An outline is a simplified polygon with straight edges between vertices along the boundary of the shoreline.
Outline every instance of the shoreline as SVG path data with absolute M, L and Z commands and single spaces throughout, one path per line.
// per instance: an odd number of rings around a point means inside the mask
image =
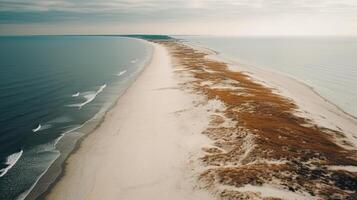
M 291 81 L 297 82 L 297 83 L 302 85 L 305 87 L 306 87 L 316 94 L 316 95 L 327 103 L 330 104 L 336 108 L 339 112 L 341 112 L 348 117 L 354 120 L 357 120 L 357 116 L 353 115 L 353 114 L 346 111 L 336 104 L 330 100 L 323 96 L 312 86 L 311 86 L 303 81 L 304 80 L 299 80 L 298 78 L 288 74 L 279 72 L 273 70 L 263 69 L 259 67 L 242 64 L 238 62 L 234 61 L 229 61 L 229 63 L 233 63 L 233 65 L 242 67 L 242 69 L 247 68 L 254 69 L 254 71 L 259 71 L 272 74 L 275 74 L 281 77 L 283 77 L 291 79 Z M 269 82 L 265 80 L 259 80 L 259 78 L 257 78 L 257 81 L 265 82 Z M 254 74 L 251 74 L 251 76 L 254 76 Z M 277 87 L 275 86 L 270 86 L 273 87 Z M 251 73 L 253 72 L 248 72 Z
M 137 73 L 133 79 L 129 81 L 128 86 L 122 92 L 109 108 L 105 110 L 101 117 L 97 117 L 95 116 L 101 112 L 100 110 L 97 114 L 80 126 L 64 133 L 58 140 L 55 144 L 55 150 L 57 150 L 61 153 L 59 155 L 43 173 L 33 185 L 32 187 L 25 191 L 16 198 L 19 199 L 28 200 L 41 199 L 45 199 L 45 198 L 60 179 L 65 175 L 65 171 L 67 163 L 67 159 L 73 154 L 80 148 L 82 142 L 101 125 L 105 118 L 107 114 L 111 110 L 116 106 L 118 101 L 138 78 L 143 72 L 147 66 L 151 63 L 154 49 L 152 51 L 149 60 L 145 63 L 143 68 Z M 147 41 L 143 39 L 129 37 L 133 40 L 138 40 L 142 42 L 147 43 Z
M 357 149 L 357 133 L 353 132 L 357 129 L 357 117 L 341 108 L 336 104 L 320 94 L 314 87 L 307 84 L 295 77 L 291 75 L 268 69 L 263 69 L 260 67 L 242 64 L 236 61 L 220 57 L 221 53 L 213 51 L 218 57 L 215 59 L 227 63 L 230 70 L 235 71 L 241 71 L 254 79 L 255 81 L 273 89 L 273 92 L 286 98 L 290 99 L 298 105 L 297 114 L 300 113 L 302 117 L 312 119 L 316 125 L 333 129 L 337 131 L 348 132 L 350 135 L 349 139 L 353 140 L 353 144 Z M 300 88 L 303 94 L 308 94 L 307 101 L 290 91 L 295 91 Z M 342 119 L 337 123 L 327 119 L 329 118 L 334 119 Z M 323 113 L 316 114 L 320 111 L 325 112 Z M 310 101 L 316 101 L 313 103 Z M 313 110 L 316 113 L 312 113 Z M 346 124 L 343 122 L 349 122 Z
M 246 74 L 254 79 L 254 81 L 261 83 L 267 87 L 272 88 L 274 93 L 290 99 L 297 105 L 296 114 L 302 117 L 312 120 L 316 125 L 332 129 L 346 133 L 347 131 L 350 135 L 349 139 L 353 140 L 353 144 L 357 149 L 357 134 L 353 131 L 357 129 L 357 117 L 347 112 L 333 102 L 323 96 L 311 86 L 294 77 L 273 71 L 262 69 L 258 67 L 243 65 L 236 62 L 232 62 L 232 70 L 243 70 Z M 308 94 L 307 101 L 305 101 L 302 97 L 290 92 L 300 88 L 303 94 Z M 323 113 L 316 114 L 320 111 L 323 111 Z M 340 119 L 338 122 L 334 121 L 336 119 Z
M 67 193 L 67 190 L 71 190 L 72 189 L 66 186 L 68 184 L 73 184 L 76 180 L 70 177 L 74 174 L 70 174 L 73 170 L 72 166 L 78 170 L 79 160 L 76 164 L 72 164 L 77 161 L 72 161 L 73 157 L 77 157 L 74 159 L 81 159 L 79 154 L 88 155 L 87 151 L 91 151 L 86 147 L 86 142 L 92 138 L 97 138 L 94 140 L 102 140 L 102 137 L 110 137 L 109 135 L 105 136 L 106 135 L 98 136 L 100 135 L 94 136 L 97 134 L 103 134 L 103 130 L 101 128 L 105 129 L 108 131 L 113 130 L 113 126 L 112 129 L 108 130 L 105 124 L 113 118 L 113 116 L 122 111 L 118 111 L 118 107 L 122 107 L 124 101 L 126 101 L 125 98 L 131 99 L 134 97 L 126 97 L 131 95 L 133 89 L 134 91 L 136 87 L 142 87 L 145 83 L 140 80 L 153 70 L 153 65 L 163 65 L 162 61 L 157 61 L 163 59 L 165 60 L 170 59 L 168 55 L 166 57 L 168 58 L 163 57 L 165 53 L 164 47 L 160 45 L 151 43 L 155 46 L 152 59 L 157 58 L 148 65 L 144 69 L 138 77 L 136 81 L 128 88 L 126 93 L 121 96 L 118 100 L 116 105 L 110 110 L 109 110 L 100 126 L 93 132 L 84 138 L 76 152 L 70 155 L 66 163 L 66 167 L 64 171 L 64 174 L 59 181 L 55 183 L 54 187 L 45 194 L 46 198 L 53 199 L 62 199 L 66 197 L 65 199 L 84 199 L 77 196 L 73 192 Z M 179 194 L 185 196 L 189 194 L 192 195 L 191 193 L 195 193 L 194 196 L 205 199 L 209 199 L 209 195 L 202 191 L 198 191 L 192 190 L 191 192 L 192 187 L 189 187 L 187 192 L 183 192 L 183 194 Z M 113 189 L 108 195 L 108 192 L 103 193 L 103 190 L 100 191 L 101 194 L 95 194 L 95 196 L 99 196 L 103 197 L 103 195 L 110 199 L 118 198 L 110 195 L 110 193 L 115 192 Z M 175 86 L 171 87 L 173 88 L 169 87 L 157 88 L 156 90 L 164 91 L 169 90 L 176 90 Z M 181 109 L 176 111 L 171 109 L 178 109 L 176 108 L 168 108 L 175 113 L 169 112 L 171 113 L 165 113 L 163 114 L 176 115 L 178 111 L 178 113 L 182 112 Z M 180 189 L 170 188 L 168 193 L 177 193 L 177 194 L 181 193 Z M 171 65 L 167 63 L 165 67 L 169 67 L 169 72 L 172 73 Z M 77 190 L 79 196 L 84 197 L 80 195 L 87 195 L 82 193 Z M 186 104 L 180 106 L 189 106 L 190 103 L 186 102 Z M 150 170 L 143 176 L 149 176 Z M 83 186 L 81 189 L 85 190 L 89 188 Z M 162 81 L 158 81 L 159 86 L 161 87 Z M 190 101 L 193 99 L 189 98 L 184 101 Z M 177 84 L 174 80 L 171 84 Z M 97 162 L 97 160 L 88 159 L 94 161 L 92 162 Z M 160 171 L 157 176 L 164 172 Z M 95 199 L 95 197 L 91 196 L 90 197 L 86 197 Z M 60 185 L 63 182 L 68 182 L 65 184 Z M 176 179 L 181 179 L 181 177 L 176 177 Z M 161 188 L 155 189 L 153 190 L 161 190 Z M 170 155 L 160 155 L 163 156 L 172 156 Z M 111 187 L 111 184 L 106 186 Z M 175 180 L 180 182 L 182 180 Z M 133 193 L 134 196 L 138 194 Z M 165 200 L 167 198 L 165 193 Z M 160 54 L 159 56 L 154 54 Z M 169 73 L 164 75 L 170 75 Z M 139 95 L 136 92 L 135 95 Z M 163 112 L 167 112 L 164 109 Z M 165 142 L 161 143 L 165 145 Z M 165 147 L 169 147 L 166 144 Z M 86 178 L 83 175 L 82 178 Z M 152 194 L 154 196 L 156 192 Z M 155 78 L 160 78 L 159 76 Z M 173 125 L 177 126 L 175 123 Z M 87 184 L 89 182 L 84 182 Z M 62 194 L 66 192 L 67 194 Z M 176 94 L 175 96 L 179 97 Z M 196 145 L 193 146 L 196 148 Z M 173 101 L 177 101 L 176 99 Z M 197 140 L 196 138 L 196 142 L 198 142 Z M 159 62 L 162 64 L 157 63 Z M 140 180 L 137 181 L 141 182 Z M 133 127 L 133 125 L 130 126 Z M 169 122 L 172 123 L 174 122 Z M 202 136 L 197 136 L 200 137 Z M 175 155 L 178 156 L 180 155 Z M 81 166 L 84 167 L 86 166 Z M 97 169 L 92 169 L 95 170 Z M 133 169 L 128 169 L 131 170 Z

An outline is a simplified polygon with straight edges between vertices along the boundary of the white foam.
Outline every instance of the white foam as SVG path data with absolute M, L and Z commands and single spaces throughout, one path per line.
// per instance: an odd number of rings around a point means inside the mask
M 36 132 L 44 130 L 51 128 L 51 125 L 49 124 L 42 125 L 40 124 L 34 129 L 32 129 L 32 132 L 36 133 Z
M 27 196 L 32 190 L 44 174 L 46 173 L 54 161 L 58 158 L 59 154 L 58 154 L 56 158 L 54 158 L 51 164 L 51 165 L 49 165 L 43 173 L 38 177 L 37 178 L 33 185 L 28 189 L 23 192 L 17 197 L 16 196 L 16 200 L 24 200 Z
M 126 70 L 122 71 L 121 72 L 116 75 L 119 76 L 120 76 L 126 73 L 128 71 Z
M 20 152 L 15 153 L 8 156 L 5 165 L 6 163 L 7 167 L 0 170 L 0 177 L 2 177 L 15 165 L 22 155 L 23 151 L 22 149 Z
M 62 133 L 61 135 L 49 144 L 45 144 L 48 146 L 42 146 L 44 147 L 40 148 L 40 152 L 50 151 L 51 150 L 55 150 L 56 146 L 58 143 L 66 134 L 71 133 L 83 127 L 88 123 L 93 122 L 91 121 L 96 120 L 107 110 L 103 108 L 97 113 L 90 119 L 86 121 L 82 124 L 81 125 L 77 125 L 74 127 L 70 128 Z M 24 200 L 27 196 L 33 189 L 37 184 L 38 182 L 42 177 L 48 170 L 51 166 L 52 164 L 58 157 L 53 160 L 53 161 L 44 172 L 40 175 L 32 186 L 24 192 L 19 195 L 16 199 L 17 200 Z M 104 83 L 102 91 L 105 88 L 106 84 L 105 85 Z M 60 119 L 63 119 L 61 116 Z
M 78 97 L 80 94 L 80 92 L 78 92 L 74 94 L 73 93 L 72 97 Z
M 131 60 L 131 63 L 135 63 L 139 60 L 137 59 L 133 59 L 135 60 Z
M 40 130 L 42 126 L 41 125 L 40 123 L 35 129 L 32 129 L 32 132 L 36 132 Z
M 69 105 L 71 107 L 78 107 L 80 109 L 87 104 L 93 101 L 99 93 L 100 93 L 106 88 L 107 84 L 105 84 L 101 86 L 100 87 L 97 91 L 86 92 L 82 94 L 84 94 L 83 96 L 86 100 L 86 101 L 82 103 Z
M 56 139 L 45 146 L 43 146 L 39 148 L 39 152 L 43 152 L 56 150 L 55 148 L 57 144 L 65 135 L 66 134 L 76 130 L 84 126 L 88 121 L 86 121 L 83 125 L 77 126 L 74 128 L 68 130 L 63 133 Z M 17 200 L 24 200 L 27 196 L 33 189 L 37 184 L 38 182 L 42 177 L 48 170 L 52 165 L 53 162 L 57 159 L 59 155 L 58 155 L 46 169 L 36 180 L 32 186 L 24 192 L 19 195 L 16 199 Z

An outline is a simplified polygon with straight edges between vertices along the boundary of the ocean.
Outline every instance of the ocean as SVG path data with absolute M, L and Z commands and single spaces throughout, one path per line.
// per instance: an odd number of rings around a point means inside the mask
M 152 47 L 147 43 L 137 39 L 111 36 L 2 36 L 0 40 L 0 159 L 0 199 L 23 199 L 31 190 L 43 174 L 62 153 L 74 148 L 75 142 L 83 136 L 92 131 L 100 122 L 106 111 L 115 103 L 118 98 L 135 79 L 143 68 L 151 60 Z M 63 140 L 68 136 L 71 145 L 62 145 L 56 147 L 59 141 Z
M 209 48 L 218 52 L 222 58 L 242 64 L 250 66 L 254 66 L 262 69 L 279 73 L 283 75 L 289 76 L 310 86 L 322 96 L 348 113 L 357 117 L 357 38 L 353 37 L 226 37 L 204 36 L 180 36 L 179 38 L 189 43 Z

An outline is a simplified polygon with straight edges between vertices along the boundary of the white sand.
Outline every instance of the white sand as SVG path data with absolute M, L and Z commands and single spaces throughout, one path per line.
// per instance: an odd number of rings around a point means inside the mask
M 263 197 L 269 197 L 280 198 L 286 200 L 306 200 L 315 199 L 317 198 L 313 198 L 310 194 L 304 193 L 290 192 L 292 191 L 282 189 L 277 186 L 266 184 L 265 184 L 261 186 L 257 186 L 249 185 L 249 184 L 242 187 L 241 187 L 235 190 L 242 192 L 251 192 L 258 193 Z
M 341 166 L 329 166 L 328 168 L 331 170 L 340 170 L 347 171 L 352 173 L 356 173 L 357 171 L 357 166 L 343 166 L 339 165 Z
M 151 64 L 147 67 L 137 80 L 119 100 L 117 104 L 106 116 L 104 121 L 100 127 L 86 138 L 77 152 L 70 156 L 64 177 L 58 182 L 50 193 L 48 199 L 74 200 L 89 199 L 152 200 L 213 199 L 210 195 L 203 190 L 194 189 L 195 181 L 195 172 L 191 170 L 190 157 L 200 150 L 203 145 L 209 143 L 208 139 L 200 133 L 208 124 L 208 113 L 204 107 L 196 107 L 192 104 L 196 97 L 178 89 L 176 77 L 173 72 L 169 55 L 165 48 L 153 43 L 155 49 Z

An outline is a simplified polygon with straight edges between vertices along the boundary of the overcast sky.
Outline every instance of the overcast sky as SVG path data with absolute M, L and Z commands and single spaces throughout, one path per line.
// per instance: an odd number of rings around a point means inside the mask
M 0 34 L 103 34 L 136 33 L 161 34 L 194 34 L 217 35 L 353 35 L 357 35 L 357 0 L 219 0 L 123 0 L 0 0 Z

